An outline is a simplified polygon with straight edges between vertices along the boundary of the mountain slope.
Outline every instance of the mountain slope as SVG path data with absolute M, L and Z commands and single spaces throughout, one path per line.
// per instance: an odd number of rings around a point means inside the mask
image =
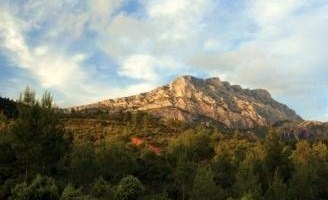
M 150 113 L 163 119 L 174 119 L 189 122 L 201 121 L 221 123 L 230 128 L 252 128 L 258 126 L 268 126 L 278 122 L 287 120 L 292 121 L 302 121 L 302 118 L 297 115 L 293 110 L 271 98 L 271 96 L 267 91 L 258 89 L 256 90 L 243 89 L 237 85 L 232 85 L 228 82 L 222 81 L 218 78 L 201 79 L 190 76 L 183 76 L 176 79 L 172 82 L 166 85 L 157 88 L 149 92 L 127 97 L 115 99 L 110 99 L 87 105 L 71 108 L 78 111 L 85 110 L 100 110 L 112 112 L 121 111 L 144 111 Z

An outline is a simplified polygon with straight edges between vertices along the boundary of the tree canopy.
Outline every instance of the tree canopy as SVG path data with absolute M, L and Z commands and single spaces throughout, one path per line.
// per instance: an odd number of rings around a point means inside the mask
M 328 143 L 324 138 L 308 140 L 285 140 L 273 128 L 265 132 L 266 137 L 257 139 L 246 137 L 246 132 L 240 130 L 236 132 L 208 126 L 187 124 L 176 121 L 162 122 L 145 113 L 101 113 L 95 114 L 77 113 L 63 114 L 55 105 L 50 92 L 45 92 L 40 101 L 32 89 L 27 87 L 15 104 L 16 114 L 0 113 L 0 199 L 35 200 L 92 200 L 168 200 L 172 199 L 193 200 L 275 200 L 328 199 Z M 11 108 L 11 103 L 3 104 L 0 97 L 0 106 Z M 133 142 L 133 138 L 138 138 L 139 143 Z

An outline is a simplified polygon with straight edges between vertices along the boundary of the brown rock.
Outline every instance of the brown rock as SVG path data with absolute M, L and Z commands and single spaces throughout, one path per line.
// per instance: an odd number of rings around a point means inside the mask
M 237 85 L 232 85 L 228 82 L 224 82 L 217 78 L 202 79 L 191 76 L 181 76 L 165 86 L 159 87 L 149 92 L 124 98 L 112 99 L 101 101 L 97 103 L 84 106 L 75 107 L 76 110 L 93 109 L 99 109 L 131 111 L 136 111 L 138 110 L 148 112 L 164 119 L 175 119 L 188 122 L 193 122 L 203 120 L 207 120 L 221 123 L 230 128 L 252 128 L 256 126 L 268 126 L 280 121 L 302 121 L 302 118 L 298 116 L 295 112 L 284 105 L 272 99 L 270 93 L 265 90 L 259 89 L 255 90 L 243 89 Z

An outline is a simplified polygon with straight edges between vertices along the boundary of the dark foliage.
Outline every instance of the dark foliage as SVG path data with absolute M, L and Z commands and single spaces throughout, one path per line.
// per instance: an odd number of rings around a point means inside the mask
M 18 113 L 17 104 L 16 102 L 10 99 L 6 98 L 0 97 L 0 112 L 4 112 L 2 113 L 8 117 L 8 118 L 12 118 L 17 117 Z
M 46 93 L 41 101 L 36 101 L 33 90 L 27 89 L 21 96 L 16 118 L 9 118 L 1 115 L 0 120 L 0 199 L 40 199 L 69 200 L 73 199 L 98 200 L 112 199 L 117 200 L 167 200 L 171 199 L 210 200 L 237 200 L 242 199 L 267 200 L 328 199 L 328 146 L 325 140 L 292 140 L 284 141 L 280 135 L 273 130 L 260 129 L 265 138 L 248 137 L 249 132 L 237 131 L 235 133 L 202 124 L 190 125 L 174 121 L 162 122 L 144 113 L 121 113 L 113 115 L 108 114 L 82 114 L 60 115 L 57 109 L 53 108 L 51 95 Z

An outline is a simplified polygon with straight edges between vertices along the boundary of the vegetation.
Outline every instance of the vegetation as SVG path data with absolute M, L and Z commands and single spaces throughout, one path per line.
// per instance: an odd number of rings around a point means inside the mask
M 202 125 L 190 125 L 172 121 L 164 123 L 144 113 L 127 113 L 113 114 L 101 112 L 97 114 L 80 113 L 62 114 L 54 106 L 50 93 L 45 93 L 40 101 L 36 100 L 34 91 L 28 88 L 22 94 L 17 104 L 17 115 L 13 117 L 5 113 L 0 116 L 0 199 L 31 200 L 104 200 L 108 199 L 121 200 L 167 200 L 171 199 L 196 200 L 244 200 L 249 199 L 258 200 L 274 200 L 328 199 L 328 148 L 326 140 L 284 140 L 273 130 L 265 131 L 265 139 L 250 137 L 244 132 L 232 133 L 223 129 Z
M 15 101 L 14 103 L 14 101 L 7 98 L 4 98 L 0 97 L 0 109 L 6 116 L 11 118 L 13 117 L 17 117 L 18 112 L 17 109 L 17 105 Z

